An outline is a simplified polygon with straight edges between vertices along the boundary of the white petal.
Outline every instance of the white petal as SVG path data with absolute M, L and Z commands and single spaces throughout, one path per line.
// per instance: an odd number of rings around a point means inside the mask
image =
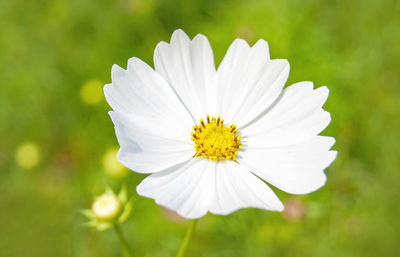
M 181 30 L 176 30 L 172 36 L 170 44 L 161 41 L 157 46 L 154 55 L 154 62 L 156 71 L 160 73 L 174 90 L 191 113 L 196 123 L 207 114 L 214 115 L 215 96 L 215 92 L 214 82 L 216 73 L 212 49 L 208 40 L 205 36 L 199 34 L 192 40 Z
M 238 160 L 241 164 L 246 166 L 258 176 L 275 186 L 284 191 L 295 194 L 304 194 L 312 192 L 318 189 L 324 185 L 326 181 L 326 176 L 323 170 L 330 165 L 336 157 L 337 151 L 329 151 L 336 139 L 329 137 L 315 136 L 305 142 L 290 146 L 266 148 L 254 148 L 248 147 L 243 151 L 241 151 Z
M 128 63 L 128 70 L 126 71 L 115 64 L 112 69 L 112 83 L 105 86 L 104 90 L 107 101 L 114 110 L 114 111 L 126 113 L 136 116 L 145 117 L 150 121 L 154 121 L 155 126 L 165 127 L 169 124 L 173 124 L 178 125 L 183 128 L 187 127 L 191 128 L 193 122 L 189 114 L 179 99 L 161 76 L 145 63 L 137 58 L 131 58 Z M 180 133 L 183 131 L 178 129 Z
M 236 39 L 231 45 L 219 67 L 217 73 L 218 96 L 220 115 L 229 123 L 235 123 L 239 128 L 245 125 L 254 119 L 274 102 L 280 94 L 289 74 L 289 63 L 285 60 L 278 59 L 274 60 L 270 60 L 268 46 L 267 42 L 260 40 L 251 48 L 243 39 Z
M 251 173 L 243 166 L 231 161 L 216 162 L 215 181 L 215 195 L 213 205 L 211 206 L 210 213 L 225 215 L 233 212 L 239 209 L 251 207 L 274 211 L 281 211 L 285 208 L 282 203 L 268 185 Z
M 209 211 L 215 214 L 220 214 L 225 215 L 242 208 L 254 207 L 269 210 L 283 210 L 283 205 L 271 189 L 261 180 L 244 168 L 232 161 L 214 162 L 208 159 L 200 158 L 194 158 L 189 161 L 166 170 L 149 176 L 141 182 L 137 189 L 138 194 L 150 198 L 155 199 L 156 203 L 178 212 L 182 216 L 186 218 L 198 218 L 205 215 Z
M 242 143 L 247 148 L 255 148 L 259 147 L 266 148 L 294 145 L 308 140 L 312 137 L 319 134 L 329 124 L 331 119 L 330 114 L 322 109 L 322 107 L 328 97 L 329 91 L 327 87 L 323 87 L 313 90 L 313 86 L 312 82 L 301 82 L 284 89 L 280 97 L 268 111 L 256 121 L 252 123 L 247 127 L 240 130 L 243 135 Z
M 312 82 L 300 82 L 285 89 L 276 102 L 257 120 L 241 130 L 244 135 L 242 141 L 244 148 L 240 153 L 239 162 L 251 168 L 251 171 L 273 185 L 287 192 L 295 194 L 305 194 L 316 190 L 324 185 L 326 180 L 324 169 L 328 167 L 336 157 L 336 151 L 329 151 L 335 142 L 334 138 L 317 136 L 330 122 L 330 114 L 322 109 L 330 91 L 325 87 L 314 90 Z
M 194 158 L 186 162 L 161 172 L 151 175 L 146 178 L 138 185 L 137 190 L 138 194 L 150 198 L 155 199 L 156 203 L 178 212 L 182 216 L 189 219 L 198 218 L 205 215 L 209 209 L 213 199 L 215 170 L 212 166 L 212 161 L 201 158 Z
M 165 128 L 159 126 L 151 120 L 149 120 L 145 117 L 140 117 L 124 113 L 114 112 L 109 113 L 115 125 L 115 129 L 118 141 L 120 145 L 120 149 L 118 153 L 118 160 L 130 169 L 142 173 L 151 173 L 166 169 L 172 166 L 183 162 L 191 158 L 195 153 L 193 145 L 190 139 L 190 134 L 188 133 L 186 138 L 180 139 L 180 135 L 173 132 L 173 126 Z M 172 124 L 178 127 L 179 124 Z
M 126 166 L 135 171 L 143 173 L 155 172 L 177 164 L 191 158 L 194 154 L 193 143 L 190 139 L 193 125 L 193 120 L 177 96 L 160 75 L 145 63 L 136 58 L 131 58 L 128 63 L 128 71 L 114 65 L 112 71 L 112 84 L 106 85 L 104 89 L 107 101 L 115 111 L 110 113 L 114 122 L 117 136 L 121 148 L 118 154 L 119 160 Z

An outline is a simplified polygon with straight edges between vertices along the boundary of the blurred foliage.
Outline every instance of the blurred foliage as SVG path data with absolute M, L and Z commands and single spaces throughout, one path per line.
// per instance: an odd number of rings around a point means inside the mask
M 192 37 L 201 32 L 209 37 L 218 64 L 234 38 L 241 37 L 254 44 L 260 37 L 268 40 L 273 58 L 287 58 L 292 66 L 288 85 L 298 81 L 311 80 L 318 86 L 327 85 L 332 92 L 325 107 L 333 115 L 332 123 L 323 134 L 337 137 L 338 160 L 327 170 L 328 184 L 319 191 L 306 196 L 292 196 L 279 191 L 280 197 L 290 205 L 290 212 L 283 214 L 250 209 L 242 210 L 226 217 L 209 215 L 200 221 L 187 256 L 281 256 L 333 256 L 399 256 L 400 216 L 400 181 L 400 86 L 400 2 L 395 0 L 372 0 L 328 1 L 306 0 L 279 1 L 197 0 L 192 1 L 130 0 L 31 0 L 2 0 L 0 4 L 0 135 L 0 257 L 41 256 L 107 257 L 120 255 L 119 245 L 113 231 L 98 233 L 80 226 L 85 220 L 78 211 L 91 205 L 92 200 L 109 185 L 119 191 L 121 183 L 128 183 L 131 196 L 135 194 L 135 187 L 144 176 L 130 172 L 127 177 L 106 175 L 119 170 L 112 159 L 107 166 L 108 153 L 117 146 L 112 123 L 107 114 L 110 108 L 99 94 L 100 85 L 110 82 L 110 70 L 113 63 L 126 67 L 127 59 L 135 55 L 151 64 L 154 47 L 161 40 L 168 41 L 175 28 L 182 28 Z M 123 226 L 137 256 L 155 257 L 174 256 L 188 223 L 156 204 L 151 200 L 137 197 L 132 216 Z

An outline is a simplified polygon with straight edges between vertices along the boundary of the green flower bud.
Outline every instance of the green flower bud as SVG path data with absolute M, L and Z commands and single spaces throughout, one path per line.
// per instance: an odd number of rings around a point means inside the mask
M 121 202 L 118 197 L 108 192 L 98 197 L 97 197 L 92 206 L 92 211 L 95 217 L 99 220 L 106 221 L 110 221 L 116 218 L 120 215 L 122 209 L 122 205 Z
M 133 205 L 132 201 L 128 199 L 127 188 L 124 185 L 118 195 L 113 192 L 110 188 L 107 188 L 106 192 L 96 198 L 92 205 L 91 209 L 80 210 L 82 211 L 80 212 L 90 220 L 84 224 L 84 225 L 98 229 L 100 231 L 102 231 L 112 227 L 117 224 L 125 222 L 130 215 Z

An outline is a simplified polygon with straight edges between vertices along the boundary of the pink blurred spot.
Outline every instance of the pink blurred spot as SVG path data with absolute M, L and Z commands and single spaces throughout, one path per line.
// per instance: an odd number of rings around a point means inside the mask
M 174 222 L 182 223 L 186 221 L 186 220 L 177 213 L 173 211 L 163 207 L 161 207 L 161 211 L 163 216 L 167 219 Z
M 304 204 L 301 200 L 294 198 L 290 198 L 285 201 L 285 209 L 283 215 L 285 219 L 291 222 L 294 222 L 302 220 L 305 216 L 306 212 Z

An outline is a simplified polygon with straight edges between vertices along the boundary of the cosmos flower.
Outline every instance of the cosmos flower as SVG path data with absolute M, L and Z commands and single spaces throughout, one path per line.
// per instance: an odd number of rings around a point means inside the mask
M 326 183 L 324 171 L 336 157 L 336 151 L 329 151 L 335 142 L 334 138 L 317 135 L 331 122 L 330 114 L 322 109 L 329 92 L 327 87 L 314 88 L 312 82 L 300 82 L 284 88 L 289 72 L 288 60 L 278 59 L 270 60 L 268 43 L 260 39 L 252 48 L 242 39 L 234 40 L 218 68 L 215 67 L 212 49 L 207 38 L 199 33 L 192 41 L 182 30 L 175 30 L 170 43 L 160 42 L 155 49 L 154 60 L 155 70 L 136 57 L 129 59 L 127 71 L 114 64 L 112 71 L 112 83 L 105 86 L 105 96 L 112 109 L 110 113 L 120 146 L 118 160 L 131 170 L 141 173 L 152 173 L 137 186 L 137 194 L 155 199 L 156 203 L 175 211 L 185 218 L 198 218 L 208 213 L 226 215 L 242 208 L 252 207 L 274 211 L 282 211 L 285 207 L 266 182 L 284 191 L 294 194 L 305 194 L 315 191 Z

